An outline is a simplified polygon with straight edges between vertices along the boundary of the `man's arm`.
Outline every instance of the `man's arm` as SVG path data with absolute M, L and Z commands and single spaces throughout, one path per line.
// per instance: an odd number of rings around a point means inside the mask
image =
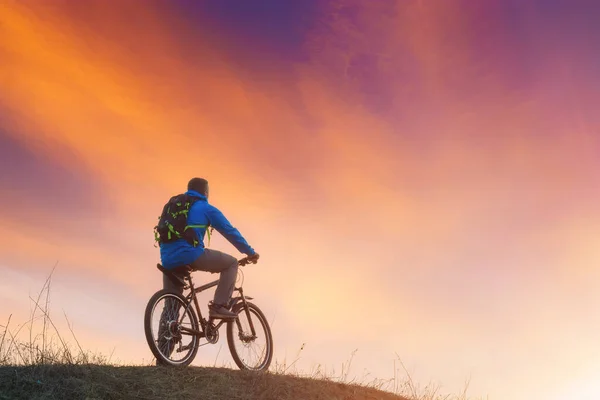
M 221 234 L 239 251 L 244 254 L 251 256 L 255 254 L 255 250 L 250 246 L 238 230 L 234 227 L 230 223 L 220 210 L 210 204 L 206 215 L 212 227 L 213 227 Z

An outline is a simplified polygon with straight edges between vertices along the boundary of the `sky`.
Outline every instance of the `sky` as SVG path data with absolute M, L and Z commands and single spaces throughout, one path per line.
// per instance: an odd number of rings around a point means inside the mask
M 165 202 L 196 175 L 210 180 L 212 204 L 218 207 L 261 255 L 260 263 L 243 268 L 245 292 L 254 297 L 273 328 L 276 359 L 308 373 L 319 366 L 336 373 L 352 358 L 350 374 L 361 380 L 393 378 L 400 358 L 418 385 L 438 384 L 442 393 L 460 393 L 469 379 L 468 395 L 493 400 L 583 400 L 600 398 L 600 208 L 600 78 L 600 3 L 587 0 L 276 1 L 123 1 L 109 6 L 101 1 L 6 1 L 0 9 L 0 321 L 26 322 L 30 311 L 30 297 L 39 291 L 52 268 L 51 311 L 64 329 L 66 313 L 83 348 L 108 354 L 121 363 L 149 363 L 152 357 L 144 338 L 143 313 L 149 297 L 162 286 L 152 228 Z M 194 365 L 232 362 L 223 339 L 217 346 L 201 348 Z M 215 234 L 210 246 L 242 258 L 233 246 Z M 196 282 L 214 278 L 198 272 Z

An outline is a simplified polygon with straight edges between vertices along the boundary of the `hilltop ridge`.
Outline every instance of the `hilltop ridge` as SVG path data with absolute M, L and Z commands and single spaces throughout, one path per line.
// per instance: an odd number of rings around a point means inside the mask
M 0 399 L 20 400 L 65 399 L 81 400 L 103 399 L 135 399 L 156 400 L 161 399 L 196 400 L 238 399 L 287 400 L 409 400 L 403 397 L 379 390 L 363 386 L 289 375 L 232 370 L 225 368 L 191 367 L 179 368 L 140 366 L 112 366 L 92 364 L 82 365 L 0 366 Z

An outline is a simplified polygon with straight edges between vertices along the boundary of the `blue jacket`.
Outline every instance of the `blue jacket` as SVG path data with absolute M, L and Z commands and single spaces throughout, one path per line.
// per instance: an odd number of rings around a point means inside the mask
M 235 227 L 234 228 L 220 210 L 209 204 L 205 196 L 195 191 L 187 191 L 186 194 L 201 199 L 193 204 L 188 215 L 188 225 L 210 225 L 223 236 L 242 253 L 249 255 L 253 255 L 255 251 L 246 241 Z M 169 269 L 191 263 L 203 254 L 204 250 L 204 237 L 206 232 L 206 228 L 193 228 L 197 233 L 200 244 L 194 247 L 183 238 L 174 242 L 160 244 L 160 249 L 161 263 L 165 268 Z

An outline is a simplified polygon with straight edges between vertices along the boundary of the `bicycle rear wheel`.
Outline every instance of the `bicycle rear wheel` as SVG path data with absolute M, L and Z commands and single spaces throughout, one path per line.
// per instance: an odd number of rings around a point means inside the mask
M 199 337 L 188 333 L 182 332 L 181 327 L 186 327 L 199 331 L 197 317 L 192 307 L 188 305 L 182 295 L 164 290 L 160 290 L 151 297 L 146 307 L 144 319 L 145 336 L 149 347 L 159 364 L 175 366 L 187 366 L 193 361 L 199 348 Z
M 253 303 L 247 302 L 247 307 L 242 302 L 235 305 L 232 311 L 237 314 L 237 319 L 227 322 L 227 338 L 230 351 L 236 365 L 241 369 L 259 371 L 266 371 L 270 365 L 273 355 L 273 341 L 271 331 L 266 318 L 260 309 Z M 255 329 L 253 334 L 252 327 Z

